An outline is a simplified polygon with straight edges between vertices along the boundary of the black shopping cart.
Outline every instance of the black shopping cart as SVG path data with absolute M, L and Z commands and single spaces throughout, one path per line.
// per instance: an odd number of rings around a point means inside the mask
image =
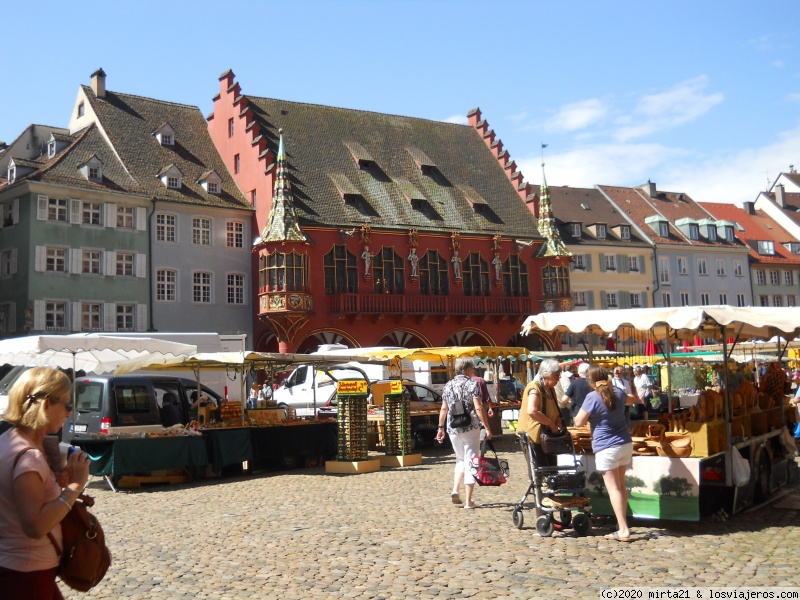
M 523 528 L 524 518 L 523 511 L 529 495 L 533 494 L 538 516 L 536 522 L 536 530 L 542 537 L 548 537 L 558 528 L 571 528 L 580 536 L 586 535 L 591 528 L 591 508 L 589 499 L 584 496 L 586 477 L 585 469 L 572 448 L 572 452 L 563 456 L 569 456 L 570 464 L 551 467 L 537 465 L 532 443 L 527 433 L 519 432 L 520 444 L 527 463 L 530 480 L 530 485 L 518 504 L 514 506 L 512 517 L 514 525 L 519 529 Z

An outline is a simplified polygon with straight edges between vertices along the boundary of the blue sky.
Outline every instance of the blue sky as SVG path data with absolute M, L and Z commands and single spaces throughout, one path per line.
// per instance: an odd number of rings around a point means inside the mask
M 78 89 L 99 66 L 105 70 L 109 90 L 195 105 L 208 114 L 221 72 L 232 68 L 245 94 L 464 123 L 467 111 L 478 106 L 530 183 L 541 183 L 541 144 L 545 142 L 546 175 L 550 186 L 637 185 L 652 179 L 661 190 L 685 192 L 700 202 L 739 202 L 751 200 L 782 172 L 800 164 L 800 6 L 796 0 L 728 1 L 495 1 L 391 0 L 310 2 L 304 0 L 217 2 L 197 1 L 73 2 L 44 1 L 18 4 L 2 18 L 6 72 L 0 92 L 0 140 L 11 142 L 30 122 L 66 127 Z

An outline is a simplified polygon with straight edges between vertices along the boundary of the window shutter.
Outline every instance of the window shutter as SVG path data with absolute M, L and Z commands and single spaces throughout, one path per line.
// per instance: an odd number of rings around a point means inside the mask
M 70 250 L 70 265 L 69 272 L 74 274 L 78 274 L 82 273 L 82 250 L 79 248 L 74 248 Z
M 601 290 L 599 293 L 600 293 L 601 310 L 602 309 L 606 309 L 607 307 L 607 299 L 606 292 Z
M 606 271 L 606 267 L 605 254 L 600 253 L 599 256 L 600 268 L 600 272 L 604 272 Z
M 648 307 L 648 296 L 646 292 L 640 292 L 640 303 L 641 307 L 645 308 Z
M 70 224 L 81 224 L 82 220 L 82 201 L 75 199 L 70 199 Z
M 594 292 L 592 291 L 588 291 L 586 292 L 585 293 L 585 301 L 588 309 L 593 309 L 595 308 L 594 297 Z
M 628 259 L 626 255 L 617 255 L 616 259 L 617 261 L 617 269 L 619 273 L 628 273 L 629 271 Z
M 645 257 L 639 255 L 638 259 L 640 272 L 642 274 L 646 274 L 646 262 Z
M 115 303 L 104 303 L 103 308 L 103 327 L 105 331 L 111 332 L 116 331 L 116 307 Z
M 9 333 L 16 333 L 16 303 L 12 301 L 9 305 Z
M 630 292 L 617 291 L 618 303 L 619 307 L 625 309 L 630 308 Z
M 19 198 L 15 198 L 11 203 L 11 212 L 12 224 L 16 224 L 19 223 Z
M 146 263 L 146 254 L 137 253 L 135 257 L 135 262 L 136 278 L 144 278 L 147 276 Z
M 48 211 L 48 197 L 45 195 L 38 195 L 37 220 L 43 221 L 47 221 Z
M 106 203 L 105 206 L 105 226 L 111 228 L 116 228 L 117 216 L 117 208 L 116 204 L 112 203 Z
M 136 331 L 142 332 L 147 330 L 147 305 L 143 304 L 137 304 L 136 309 L 136 324 L 135 322 Z
M 572 272 L 574 271 L 574 260 L 571 260 L 569 263 L 569 271 Z
M 74 331 L 82 331 L 82 306 L 81 302 L 74 301 L 76 302 L 71 302 L 72 314 L 72 325 L 71 329 Z
M 46 326 L 45 315 L 45 300 L 35 300 L 34 304 L 33 327 L 35 331 L 44 331 Z
M 34 267 L 36 272 L 44 272 L 46 269 L 46 250 L 44 246 L 36 246 L 35 250 L 35 254 Z
M 116 276 L 116 252 L 112 250 L 107 250 L 104 254 L 104 275 L 109 276 Z
M 136 207 L 135 213 L 136 215 L 136 229 L 139 231 L 146 231 L 146 207 Z
M 592 268 L 592 260 L 591 262 L 592 255 L 590 254 L 585 254 L 584 257 L 584 263 L 585 271 L 587 272 L 591 272 Z

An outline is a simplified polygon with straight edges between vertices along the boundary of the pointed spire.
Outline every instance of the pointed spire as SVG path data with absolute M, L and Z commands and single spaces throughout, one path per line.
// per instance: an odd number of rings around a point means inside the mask
M 557 228 L 550 201 L 549 190 L 546 181 L 544 169 L 544 162 L 542 162 L 542 184 L 540 190 L 538 229 L 546 241 L 539 250 L 538 256 L 543 257 L 572 256 L 561 239 L 560 234 Z
M 283 242 L 287 241 L 310 242 L 300 226 L 295 212 L 293 194 L 289 175 L 282 128 L 280 131 L 276 173 L 272 205 L 267 223 L 261 235 L 261 242 Z

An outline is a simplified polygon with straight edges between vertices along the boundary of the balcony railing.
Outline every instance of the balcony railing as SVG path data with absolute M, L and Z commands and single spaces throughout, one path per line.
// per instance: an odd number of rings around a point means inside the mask
M 510 297 L 465 297 L 376 294 L 335 294 L 330 296 L 330 312 L 336 314 L 385 314 L 448 315 L 529 315 L 536 311 L 531 310 L 534 304 L 530 298 Z

